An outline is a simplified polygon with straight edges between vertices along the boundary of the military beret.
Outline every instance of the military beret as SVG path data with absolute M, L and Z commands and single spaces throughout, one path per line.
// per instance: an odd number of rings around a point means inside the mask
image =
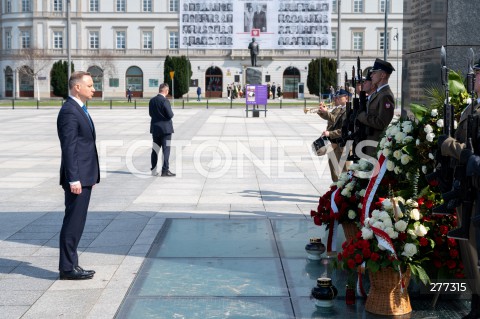
M 345 95 L 350 96 L 352 95 L 347 91 L 345 89 L 341 89 L 336 92 L 336 96 L 341 96 Z
M 377 58 L 375 61 L 373 66 L 371 70 L 372 72 L 379 71 L 384 71 L 388 74 L 390 74 L 394 71 L 395 71 L 394 67 L 388 62 Z
M 367 67 L 369 68 L 366 68 L 364 72 L 365 72 L 366 75 L 365 76 L 364 81 L 372 81 L 371 74 L 372 76 L 372 67 Z

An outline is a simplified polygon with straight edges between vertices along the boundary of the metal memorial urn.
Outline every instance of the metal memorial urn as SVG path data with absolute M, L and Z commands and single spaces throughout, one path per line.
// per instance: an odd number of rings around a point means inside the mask
M 312 289 L 311 293 L 311 297 L 315 299 L 315 306 L 325 308 L 333 307 L 333 301 L 336 297 L 338 293 L 337 289 L 332 283 L 331 278 L 322 277 L 317 279 L 317 286 Z
M 307 253 L 307 258 L 311 260 L 319 260 L 321 259 L 321 255 L 325 252 L 326 248 L 324 244 L 322 243 L 320 238 L 311 238 L 309 243 L 305 246 L 305 249 Z

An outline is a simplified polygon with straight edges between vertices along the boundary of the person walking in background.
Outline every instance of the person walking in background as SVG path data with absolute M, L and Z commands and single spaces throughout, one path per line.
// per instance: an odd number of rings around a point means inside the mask
M 199 85 L 197 88 L 197 101 L 201 101 L 201 88 Z
M 151 118 L 150 129 L 150 133 L 152 134 L 153 142 L 151 157 L 151 172 L 152 176 L 156 176 L 159 174 L 157 170 L 158 154 L 161 147 L 163 152 L 163 160 L 161 176 L 167 177 L 171 177 L 176 175 L 169 170 L 170 145 L 172 134 L 174 132 L 172 119 L 174 115 L 167 97 L 169 90 L 168 84 L 162 83 L 159 87 L 159 94 L 151 99 L 149 103 L 149 114 Z
M 131 88 L 130 86 L 127 90 L 127 94 L 126 92 L 127 97 L 127 101 L 130 102 L 132 101 L 132 93 Z
M 282 94 L 281 86 L 279 84 L 277 87 L 277 95 L 279 99 L 281 98 Z
M 59 250 L 59 271 L 61 280 L 80 280 L 93 278 L 95 271 L 91 270 L 84 270 L 79 264 L 77 248 L 84 230 L 92 188 L 96 184 L 100 183 L 100 175 L 98 155 L 95 142 L 96 138 L 95 127 L 85 105 L 86 101 L 92 98 L 95 91 L 91 74 L 87 72 L 78 71 L 72 73 L 68 83 L 70 94 L 66 101 L 62 106 L 57 117 L 57 131 L 61 147 L 60 184 L 64 190 L 65 202 L 65 213 L 60 233 Z
M 227 84 L 227 98 L 230 99 L 231 97 L 231 93 L 232 89 L 230 84 Z
M 275 99 L 276 87 L 275 82 L 273 82 L 271 88 L 272 99 Z

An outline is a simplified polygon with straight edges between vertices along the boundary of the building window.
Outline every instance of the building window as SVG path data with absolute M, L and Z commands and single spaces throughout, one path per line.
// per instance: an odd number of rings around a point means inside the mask
M 109 81 L 109 86 L 112 87 L 119 87 L 119 79 L 117 78 L 110 78 Z
M 143 34 L 143 49 L 152 49 L 152 32 L 150 31 L 144 31 Z
M 125 12 L 126 10 L 126 4 L 125 0 L 116 0 L 116 11 L 119 12 Z
M 354 0 L 353 3 L 353 12 L 358 13 L 363 13 L 363 0 Z
M 89 34 L 89 48 L 92 49 L 99 49 L 99 32 L 97 31 L 90 31 Z
M 62 12 L 63 10 L 63 0 L 53 0 L 53 11 L 56 12 Z
M 99 12 L 99 0 L 90 0 L 89 3 L 89 11 L 92 12 Z
M 380 0 L 380 12 L 385 13 L 385 6 L 386 0 Z M 390 12 L 390 2 L 392 2 L 392 0 L 388 0 L 388 12 Z
M 353 50 L 363 50 L 363 32 L 353 32 Z
M 117 32 L 116 33 L 116 49 L 125 49 L 126 47 L 126 35 L 125 31 L 119 31 Z
M 172 12 L 178 12 L 179 10 L 179 0 L 169 0 L 169 11 Z
M 22 12 L 31 12 L 31 1 L 29 0 L 22 0 Z
M 169 48 L 172 49 L 178 49 L 179 47 L 179 43 L 178 32 L 174 31 L 170 31 L 169 34 Z
M 384 35 L 385 34 L 384 32 L 380 32 L 379 37 L 380 35 L 379 44 L 380 44 L 379 47 L 380 50 L 384 50 L 385 46 L 383 45 L 385 44 L 384 41 L 385 40 Z M 389 50 L 390 34 L 391 33 L 387 32 L 387 50 Z
M 11 0 L 7 0 L 6 5 L 6 11 L 7 13 L 11 13 L 11 6 L 12 8 L 11 4 Z
M 23 49 L 30 48 L 30 31 L 21 31 L 21 48 Z
M 150 0 L 143 0 L 142 7 L 143 12 L 152 12 L 152 1 Z
M 11 31 L 9 30 L 5 32 L 5 49 L 9 50 L 10 48 L 11 50 L 12 36 Z
M 61 31 L 54 31 L 53 34 L 53 48 L 56 49 L 62 49 L 63 47 L 63 32 Z
M 336 30 L 334 33 L 332 30 L 332 50 L 337 50 L 337 34 Z
M 337 6 L 338 6 L 337 0 L 332 0 L 332 13 L 336 13 L 338 12 L 337 8 L 338 10 Z

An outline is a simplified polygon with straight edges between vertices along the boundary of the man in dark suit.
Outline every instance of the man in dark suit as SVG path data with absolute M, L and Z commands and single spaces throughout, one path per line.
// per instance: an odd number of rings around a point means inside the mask
M 173 131 L 174 132 L 172 120 L 174 115 L 167 97 L 169 90 L 168 84 L 162 83 L 159 87 L 159 94 L 150 100 L 149 105 L 149 114 L 151 118 L 150 130 L 153 140 L 153 144 L 151 158 L 151 171 L 153 177 L 158 175 L 157 167 L 158 159 L 158 153 L 161 147 L 163 151 L 163 163 L 161 176 L 169 177 L 177 175 L 169 171 L 170 144 Z
M 65 193 L 65 214 L 60 235 L 60 253 L 59 268 L 61 280 L 68 280 L 91 279 L 96 271 L 86 270 L 79 266 L 77 248 L 84 229 L 92 188 L 96 184 L 100 182 L 99 164 L 97 151 L 95 143 L 96 136 L 94 124 L 88 113 L 85 102 L 93 97 L 95 91 L 90 73 L 79 71 L 72 74 L 69 80 L 70 95 L 59 112 L 57 120 L 57 131 L 61 146 L 61 153 L 60 183 Z

